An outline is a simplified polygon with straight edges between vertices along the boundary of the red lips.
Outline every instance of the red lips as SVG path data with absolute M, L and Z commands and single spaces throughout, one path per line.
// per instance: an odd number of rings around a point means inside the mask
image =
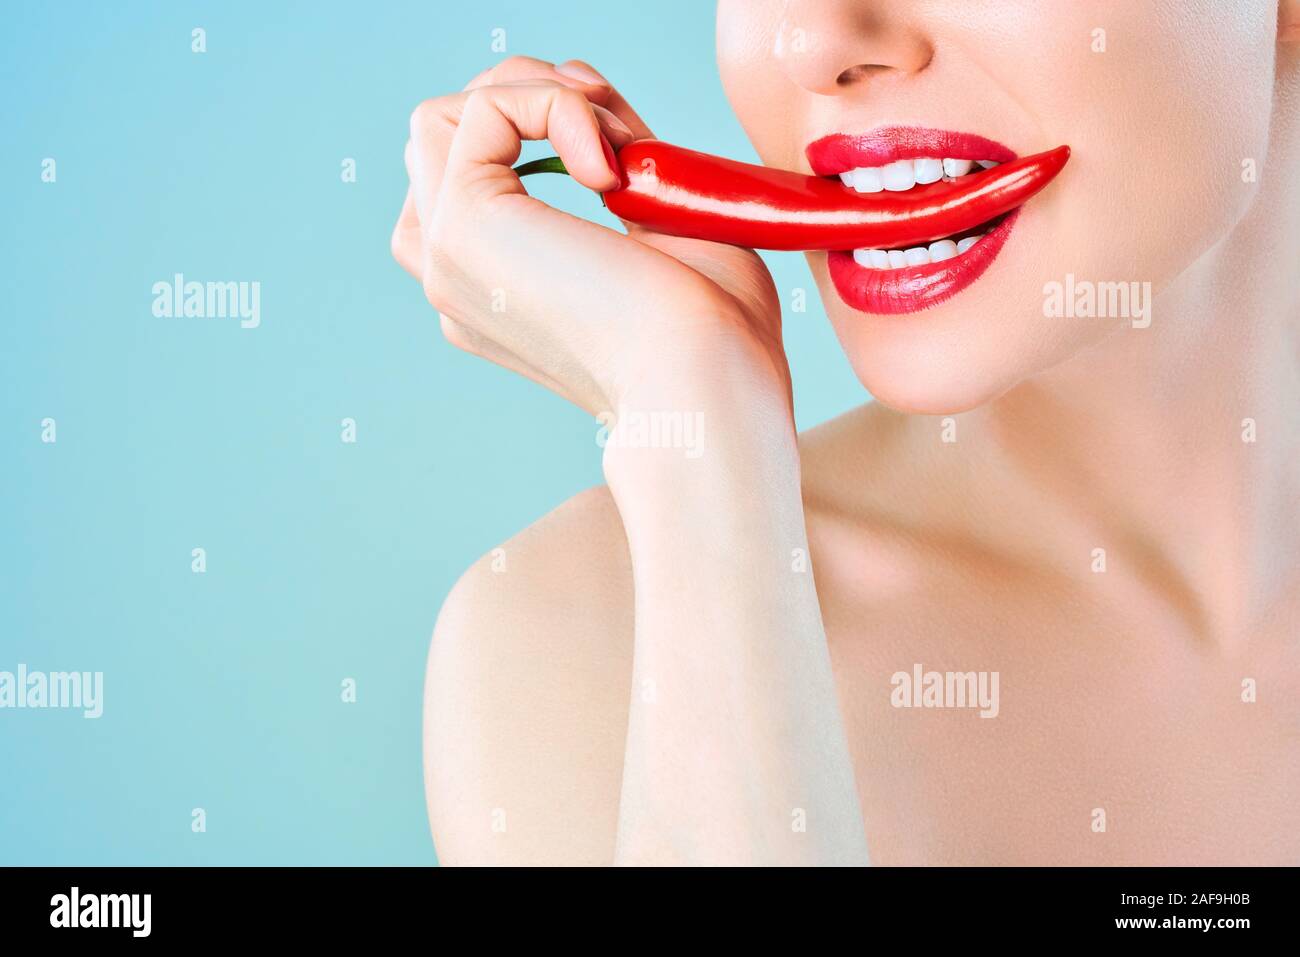
M 1006 146 L 981 136 L 951 131 L 914 127 L 882 127 L 863 134 L 835 134 L 824 137 L 810 144 L 805 151 L 814 173 L 820 176 L 834 175 L 852 168 L 882 166 L 897 160 L 933 157 L 989 161 L 1007 163 L 1017 158 L 1017 154 Z
M 949 299 L 975 282 L 988 268 L 1004 246 L 1019 214 L 1018 209 L 1004 218 L 967 251 L 952 259 L 920 266 L 889 269 L 868 269 L 856 263 L 852 253 L 839 251 L 828 253 L 828 270 L 835 289 L 846 304 L 859 311 L 883 315 L 907 314 L 937 305 Z
M 943 261 L 876 269 L 856 261 L 851 250 L 833 251 L 828 254 L 828 272 L 839 297 L 854 310 L 881 315 L 907 314 L 938 305 L 971 285 L 989 268 L 1006 243 L 1019 215 L 1019 205 L 1009 213 L 950 236 L 953 240 L 983 233 L 969 248 L 951 257 L 951 248 L 941 243 Z M 1018 162 L 1017 154 L 1005 145 L 981 136 L 944 130 L 910 127 L 886 127 L 862 134 L 834 134 L 813 142 L 805 152 L 814 171 L 826 177 L 861 167 L 882 167 L 900 160 L 913 160 L 927 157 L 974 161 L 983 160 L 1001 164 L 988 172 L 996 173 Z M 1057 158 L 1056 169 L 1038 172 L 1045 175 L 1041 185 L 1046 185 L 1068 158 L 1068 147 L 1042 155 Z M 906 258 L 896 250 L 914 247 L 907 243 L 892 246 L 894 259 Z M 907 196 L 930 187 L 918 186 L 896 195 Z M 873 258 L 879 260 L 883 252 L 878 251 Z M 928 247 L 923 241 L 914 248 Z

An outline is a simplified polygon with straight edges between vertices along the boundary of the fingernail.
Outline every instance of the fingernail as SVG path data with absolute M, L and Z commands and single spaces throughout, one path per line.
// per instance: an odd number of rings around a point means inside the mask
M 623 176 L 622 169 L 612 148 L 607 139 L 602 134 L 601 141 L 606 160 L 612 173 L 618 181 L 620 188 L 623 184 Z
M 630 138 L 636 138 L 630 127 L 615 114 L 606 108 L 593 104 L 593 109 L 606 127 L 616 132 L 624 134 Z
M 593 70 L 572 60 L 556 67 L 557 72 L 589 84 L 608 86 L 608 82 Z

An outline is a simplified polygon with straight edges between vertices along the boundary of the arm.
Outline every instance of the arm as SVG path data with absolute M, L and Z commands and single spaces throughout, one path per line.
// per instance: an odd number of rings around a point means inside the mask
M 439 863 L 453 865 L 609 865 L 613 860 L 630 688 L 633 626 L 631 573 L 620 518 L 606 488 L 583 492 L 501 545 L 501 565 L 490 555 L 468 569 L 445 600 L 430 647 L 425 691 L 424 730 L 426 800 Z
M 606 471 L 630 549 L 636 613 L 634 679 L 618 812 L 618 860 L 628 862 L 857 862 L 865 859 L 865 846 L 812 575 L 789 570 L 793 548 L 807 548 L 776 289 L 754 252 L 629 228 L 627 235 L 555 211 L 529 196 L 512 169 L 524 139 L 547 138 L 577 181 L 596 191 L 617 183 L 609 153 L 650 131 L 608 83 L 575 80 L 572 68 L 513 58 L 472 82 L 464 93 L 427 101 L 414 112 L 406 159 L 412 185 L 393 236 L 394 255 L 421 283 L 451 343 L 531 378 L 603 419 L 611 410 L 699 412 L 706 422 L 704 456 L 692 460 L 680 450 L 607 448 Z M 431 683 L 453 698 L 467 672 L 447 676 L 457 657 L 434 650 Z M 445 613 L 438 635 L 459 634 L 458 645 L 478 644 L 469 616 Z M 458 805 L 440 791 L 429 798 L 435 817 L 453 828 Z M 457 775 L 469 787 L 486 776 L 471 764 Z M 509 747 L 488 739 L 464 761 L 489 761 L 482 749 Z
M 807 550 L 795 436 L 785 403 L 769 391 L 717 389 L 686 406 L 702 414 L 704 443 L 699 458 L 687 459 L 680 450 L 612 448 L 606 451 L 606 474 L 628 536 L 635 591 L 635 640 L 632 689 L 615 862 L 619 864 L 866 864 L 865 836 L 811 568 L 796 571 L 795 549 Z

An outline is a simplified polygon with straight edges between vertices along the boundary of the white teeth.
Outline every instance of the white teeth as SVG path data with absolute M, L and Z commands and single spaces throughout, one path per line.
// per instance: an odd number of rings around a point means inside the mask
M 905 191 L 911 189 L 916 183 L 914 162 L 910 160 L 900 160 L 884 166 L 880 171 L 884 189 L 890 191 Z
M 880 192 L 883 188 L 880 170 L 873 168 L 860 168 L 853 171 L 852 187 L 859 193 L 873 193 Z
M 956 243 L 951 240 L 941 240 L 930 245 L 928 249 L 929 260 L 933 263 L 943 261 L 954 257 L 958 254 Z
M 926 184 L 939 181 L 944 175 L 943 161 L 932 158 L 923 158 L 914 160 L 914 179 L 917 184 Z
M 844 185 L 859 192 L 879 192 L 884 188 L 881 179 L 882 167 L 860 167 L 839 173 L 839 177 Z
M 973 161 L 962 159 L 956 159 L 946 158 L 942 160 L 943 174 L 951 178 L 955 178 L 964 175 L 969 172 L 973 165 Z
M 901 160 L 879 167 L 860 167 L 842 172 L 838 175 L 843 185 L 860 193 L 876 193 L 881 191 L 904 192 L 916 185 L 956 179 L 967 174 L 977 167 L 982 170 L 1000 165 L 996 161 L 947 158 L 922 157 L 910 160 Z M 970 236 L 957 241 L 945 238 L 925 246 L 886 250 L 861 248 L 853 251 L 853 258 L 859 267 L 874 270 L 893 270 L 943 262 L 968 252 L 983 236 Z
M 956 242 L 950 239 L 937 241 L 926 247 L 915 247 L 903 250 L 856 249 L 853 253 L 854 260 L 861 267 L 871 269 L 896 269 L 942 262 L 965 253 L 976 244 L 981 237 L 968 237 Z
M 976 162 L 966 159 L 923 157 L 912 160 L 900 160 L 880 167 L 860 167 L 842 172 L 838 175 L 843 185 L 860 193 L 876 193 L 884 190 L 900 192 L 911 189 L 914 185 L 934 183 L 944 179 L 953 179 L 965 175 L 977 166 L 985 170 L 1000 164 L 985 160 Z

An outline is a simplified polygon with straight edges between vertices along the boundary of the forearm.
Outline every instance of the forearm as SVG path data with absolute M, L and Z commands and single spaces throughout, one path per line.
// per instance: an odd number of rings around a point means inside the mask
M 780 399 L 737 402 L 699 404 L 704 427 L 701 455 L 695 460 L 669 449 L 613 449 L 606 452 L 606 471 L 629 537 L 635 586 L 636 617 L 633 686 L 621 799 L 617 859 L 619 863 L 783 864 L 866 863 L 865 837 L 811 568 L 802 506 L 796 440 Z

